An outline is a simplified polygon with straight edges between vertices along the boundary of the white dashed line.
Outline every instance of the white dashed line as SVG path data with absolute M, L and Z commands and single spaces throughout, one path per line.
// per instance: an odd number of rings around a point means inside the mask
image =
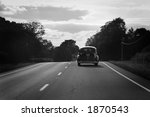
M 126 76 L 119 72 L 113 68 L 111 67 L 107 64 L 103 62 L 102 63 L 112 70 L 126 79 L 140 87 L 150 93 L 150 89 L 147 88 L 138 83 Z
M 49 85 L 50 84 L 46 84 L 39 90 L 42 91 L 48 87 Z
M 56 75 L 60 76 L 62 73 L 63 72 L 60 72 Z

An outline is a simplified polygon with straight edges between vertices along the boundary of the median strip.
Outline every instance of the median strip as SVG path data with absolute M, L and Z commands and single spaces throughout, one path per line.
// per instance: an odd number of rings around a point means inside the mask
M 150 89 L 147 88 L 138 83 L 126 76 L 119 72 L 113 68 L 111 67 L 107 64 L 103 62 L 102 63 L 112 70 L 126 79 L 138 86 L 150 93 Z
M 39 90 L 42 91 L 48 87 L 49 85 L 50 84 L 46 84 Z

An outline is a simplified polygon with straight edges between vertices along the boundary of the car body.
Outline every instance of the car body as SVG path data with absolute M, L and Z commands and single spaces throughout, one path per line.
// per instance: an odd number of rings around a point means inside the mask
M 77 55 L 77 62 L 79 67 L 81 64 L 82 63 L 91 63 L 95 65 L 96 66 L 97 66 L 99 61 L 99 57 L 97 53 L 97 49 L 93 46 L 84 46 L 86 47 L 81 47 L 83 48 L 79 49 L 78 57 Z

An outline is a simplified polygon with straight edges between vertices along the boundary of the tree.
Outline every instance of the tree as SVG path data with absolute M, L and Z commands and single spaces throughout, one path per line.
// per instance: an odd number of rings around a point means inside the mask
M 44 32 L 44 28 L 39 22 L 25 23 L 26 24 L 22 23 L 11 22 L 4 19 L 6 18 L 2 18 L 0 17 L 0 57 L 0 61 L 1 63 L 16 62 L 21 62 L 28 61 L 35 58 L 39 58 L 50 57 L 51 52 L 53 47 L 52 43 L 49 41 L 43 40 L 42 36 L 44 35 L 45 31 Z
M 125 59 L 129 59 L 136 55 L 138 53 L 140 53 L 146 51 L 147 53 L 148 49 L 147 49 L 150 44 L 150 31 L 145 29 L 146 28 L 139 28 L 134 31 L 135 30 L 129 30 L 127 33 L 127 37 L 124 42 L 124 57 Z
M 126 36 L 126 29 L 124 20 L 120 18 L 117 18 L 113 20 L 106 23 L 104 24 L 106 25 L 101 26 L 101 28 L 100 32 L 97 33 L 87 40 L 86 45 L 90 45 L 94 46 L 98 49 L 98 53 L 101 58 L 101 59 L 106 60 L 119 60 L 121 57 L 121 42 Z
M 45 33 L 45 31 L 43 25 L 42 26 L 40 22 L 32 22 L 24 24 L 24 28 L 30 32 L 34 34 L 35 34 L 36 38 L 41 39 L 41 38 Z
M 72 40 L 65 40 L 65 41 L 61 43 L 59 47 L 55 48 L 54 55 L 54 60 L 57 61 L 70 61 L 74 59 L 75 59 L 75 58 L 77 55 L 79 48 L 75 43 L 77 42 L 75 41 L 71 39 Z

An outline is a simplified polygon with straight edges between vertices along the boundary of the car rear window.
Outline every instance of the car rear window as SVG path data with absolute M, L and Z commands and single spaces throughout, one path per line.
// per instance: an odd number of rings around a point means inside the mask
M 82 53 L 95 53 L 96 50 L 93 48 L 82 48 L 82 50 L 81 48 L 79 52 Z

